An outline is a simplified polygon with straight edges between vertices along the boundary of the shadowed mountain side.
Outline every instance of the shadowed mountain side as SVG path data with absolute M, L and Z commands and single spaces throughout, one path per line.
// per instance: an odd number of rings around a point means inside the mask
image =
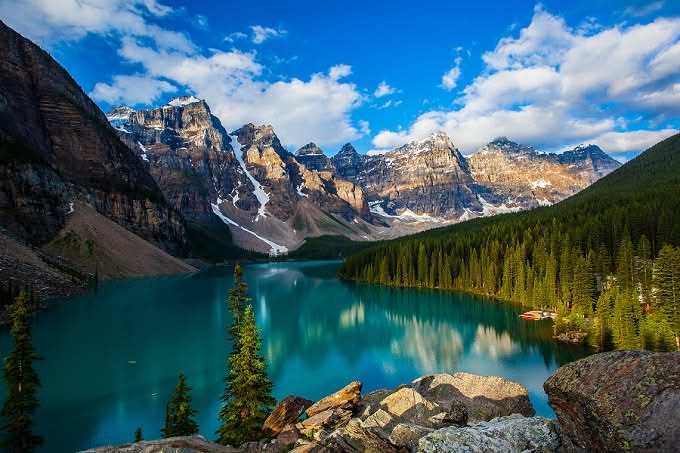
M 194 272 L 195 268 L 170 255 L 120 226 L 106 217 L 97 213 L 92 207 L 81 203 L 74 205 L 74 211 L 68 215 L 65 227 L 44 249 L 58 256 L 63 256 L 76 263 L 91 273 L 97 272 L 100 277 L 109 278 L 120 278 L 161 275 Z

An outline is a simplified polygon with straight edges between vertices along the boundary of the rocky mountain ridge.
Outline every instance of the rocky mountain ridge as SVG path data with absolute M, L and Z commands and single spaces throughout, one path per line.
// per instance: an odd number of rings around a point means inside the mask
M 541 152 L 501 137 L 484 146 L 466 159 L 446 134 L 439 132 L 380 155 L 360 155 L 350 143 L 346 144 L 331 158 L 312 141 L 292 153 L 284 148 L 272 127 L 247 124 L 228 135 L 204 100 L 185 95 L 157 108 L 137 111 L 121 106 L 109 112 L 108 117 L 122 138 L 145 160 L 168 200 L 189 219 L 206 223 L 222 221 L 230 227 L 236 243 L 244 247 L 279 253 L 298 246 L 305 238 L 326 234 L 344 235 L 356 240 L 372 240 L 400 236 L 448 223 L 553 204 L 581 190 L 620 165 L 595 145 L 584 146 L 559 154 Z
M 45 247 L 65 231 L 68 219 L 80 203 L 92 207 L 95 212 L 154 245 L 173 254 L 183 254 L 188 250 L 184 219 L 166 201 L 159 187 L 142 162 L 117 136 L 104 114 L 60 65 L 46 52 L 0 21 L 0 87 L 0 228 L 10 238 L 34 248 L 41 261 L 52 260 L 51 268 L 59 272 L 70 269 L 72 274 L 84 275 L 95 272 L 95 268 L 74 269 L 81 263 L 63 263 L 59 257 L 52 258 Z M 20 267 L 16 265 L 3 271 L 2 284 L 8 278 L 28 281 L 32 276 L 13 272 Z M 100 258 L 97 241 L 92 241 L 87 248 L 89 255 Z M 25 262 L 24 256 L 6 256 L 14 262 Z

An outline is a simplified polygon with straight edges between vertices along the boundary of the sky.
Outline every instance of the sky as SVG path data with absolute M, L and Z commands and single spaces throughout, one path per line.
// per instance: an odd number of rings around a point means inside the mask
M 51 53 L 104 111 L 121 104 L 140 109 L 162 105 L 174 97 L 190 93 L 204 99 L 229 132 L 246 123 L 271 124 L 283 144 L 292 151 L 309 142 L 315 142 L 331 156 L 346 142 L 352 142 L 359 152 L 388 150 L 443 129 L 466 156 L 500 135 L 545 151 L 561 151 L 583 143 L 595 143 L 622 162 L 680 130 L 680 1 L 575 0 L 454 2 L 450 1 L 346 1 L 116 0 L 0 0 L 0 19 Z

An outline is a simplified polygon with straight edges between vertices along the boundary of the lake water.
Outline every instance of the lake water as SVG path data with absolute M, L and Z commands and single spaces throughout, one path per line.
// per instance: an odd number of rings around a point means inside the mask
M 463 371 L 477 374 L 501 376 L 524 384 L 539 415 L 554 416 L 547 403 L 541 384 L 561 365 L 583 356 L 582 349 L 558 343 L 551 339 L 551 321 L 529 322 L 518 319 L 521 307 L 462 294 L 422 290 L 384 288 L 341 282 L 335 276 L 338 262 L 311 262 L 246 265 L 245 275 L 263 340 L 263 353 L 267 358 L 277 400 L 293 393 L 316 400 L 357 379 L 362 380 L 365 392 L 381 388 L 392 388 L 424 374 Z M 102 282 L 94 293 L 54 304 L 34 318 L 34 343 L 45 359 L 37 366 L 43 385 L 39 394 L 41 404 L 36 417 L 36 432 L 46 437 L 43 451 L 63 452 L 132 441 L 136 426 L 142 426 L 145 439 L 159 438 L 166 404 L 180 370 L 188 377 L 201 434 L 214 440 L 228 352 L 226 326 L 231 320 L 224 300 L 233 280 L 231 267 L 223 267 L 189 275 Z M 4 357 L 12 346 L 8 327 L 0 328 L 0 351 Z

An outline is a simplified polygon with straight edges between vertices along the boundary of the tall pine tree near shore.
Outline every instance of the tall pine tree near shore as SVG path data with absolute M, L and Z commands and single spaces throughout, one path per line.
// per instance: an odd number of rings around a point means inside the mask
M 43 438 L 33 433 L 32 427 L 33 423 L 32 416 L 39 404 L 36 394 L 37 390 L 40 386 L 40 381 L 37 373 L 33 367 L 33 361 L 43 359 L 37 353 L 32 343 L 31 314 L 29 303 L 23 290 L 17 298 L 11 310 L 12 326 L 11 333 L 14 340 L 14 348 L 4 360 L 3 379 L 7 387 L 6 399 L 0 414 L 4 418 L 2 427 L 3 437 L 1 445 L 5 451 L 24 452 L 33 452 L 39 446 L 43 444 Z
M 237 447 L 246 442 L 263 438 L 262 425 L 268 414 L 271 407 L 275 405 L 276 401 L 271 394 L 273 385 L 267 374 L 265 359 L 259 353 L 261 346 L 261 342 L 252 307 L 248 305 L 239 326 L 238 345 L 229 358 L 230 371 L 227 380 L 227 386 L 223 399 L 224 405 L 219 414 L 222 424 L 218 431 L 218 443 Z
M 233 353 L 237 352 L 238 345 L 239 327 L 241 321 L 244 315 L 246 304 L 252 300 L 247 293 L 248 286 L 243 279 L 243 270 L 238 262 L 234 269 L 234 279 L 233 288 L 229 289 L 228 305 L 228 309 L 232 316 L 232 322 L 228 328 L 229 338 L 232 342 L 233 346 Z
M 174 394 L 167 404 L 166 411 L 165 424 L 161 431 L 164 438 L 180 436 L 190 436 L 198 433 L 198 425 L 192 418 L 198 411 L 191 407 L 191 388 L 186 383 L 186 378 L 183 373 L 179 373 L 178 383 L 174 389 Z

